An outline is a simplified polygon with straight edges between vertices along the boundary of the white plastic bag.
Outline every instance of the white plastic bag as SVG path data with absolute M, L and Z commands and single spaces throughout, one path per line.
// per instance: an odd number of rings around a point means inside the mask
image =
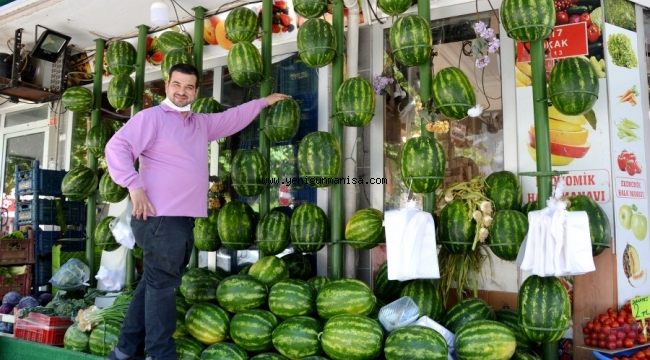
M 90 278 L 90 267 L 77 258 L 71 258 L 54 273 L 50 281 L 55 288 L 62 290 L 74 290 L 79 289 L 85 286 L 89 286 L 88 282 Z
M 404 296 L 382 307 L 378 314 L 378 319 L 384 328 L 389 332 L 408 325 L 416 321 L 420 317 L 418 305 L 408 296 Z
M 97 289 L 105 291 L 120 291 L 124 287 L 126 279 L 126 261 L 128 250 L 125 246 L 121 246 L 113 251 L 102 251 L 102 254 L 99 269 L 95 277 L 97 280 Z
M 455 339 L 455 335 L 443 326 L 432 319 L 426 316 L 422 316 L 413 324 L 430 328 L 434 330 L 443 336 L 448 346 L 448 360 L 455 359 L 455 345 L 454 347 Z
M 129 249 L 133 249 L 135 244 L 135 240 L 130 223 L 131 222 L 132 212 L 133 207 L 130 199 L 127 199 L 127 204 L 126 208 L 119 216 L 114 219 L 109 223 L 109 227 L 116 241 L 120 244 L 124 246 Z

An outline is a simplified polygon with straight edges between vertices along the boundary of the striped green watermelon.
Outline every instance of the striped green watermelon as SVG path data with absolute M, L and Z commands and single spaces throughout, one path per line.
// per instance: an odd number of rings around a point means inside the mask
M 235 314 L 231 320 L 230 327 L 230 336 L 235 343 L 245 350 L 252 352 L 270 351 L 273 347 L 272 340 L 272 333 L 278 324 L 278 321 L 274 314 L 266 310 L 254 309 Z
M 216 299 L 216 292 L 219 282 L 223 278 L 217 273 L 204 268 L 189 268 L 183 275 L 181 279 L 180 291 L 187 303 L 195 303 L 205 301 L 210 301 Z M 177 312 L 178 310 L 178 301 L 177 303 Z
M 109 251 L 114 250 L 119 246 L 112 233 L 109 226 L 110 222 L 116 218 L 113 216 L 106 216 L 97 223 L 94 233 L 95 246 Z
M 225 37 L 233 43 L 246 42 L 251 42 L 258 36 L 258 19 L 256 13 L 252 10 L 244 6 L 240 6 L 231 11 L 227 16 L 225 22 Z
M 277 353 L 261 353 L 263 354 L 258 354 L 250 358 L 250 360 L 288 360 L 287 358 Z
M 389 40 L 393 55 L 396 61 L 405 66 L 414 66 L 424 64 L 431 60 L 431 49 L 432 43 L 429 22 L 419 15 L 407 15 L 399 18 L 390 29 Z
M 97 356 L 106 357 L 118 343 L 121 325 L 119 322 L 111 321 L 103 322 L 93 328 L 90 334 L 88 342 L 90 353 Z
M 252 245 L 255 232 L 255 221 L 252 208 L 246 203 L 235 200 L 225 204 L 219 212 L 217 221 L 218 233 L 221 239 L 223 246 L 231 250 L 239 250 L 246 249 Z
M 432 82 L 432 98 L 436 109 L 446 116 L 455 119 L 461 119 L 467 117 L 467 111 L 476 105 L 476 97 L 474 89 L 468 78 L 463 71 L 456 67 L 446 67 L 437 72 Z
M 116 75 L 110 80 L 107 92 L 107 97 L 109 102 L 116 110 L 120 110 L 128 108 L 133 105 L 135 98 L 135 84 L 132 78 L 128 75 Z
M 507 35 L 514 40 L 526 42 L 544 39 L 549 36 L 555 24 L 556 15 L 553 0 L 545 0 L 533 3 L 521 0 L 504 0 L 501 5 L 500 10 L 500 16 L 501 22 L 506 31 Z
M 79 86 L 74 86 L 66 89 L 62 95 L 61 99 L 65 107 L 69 110 L 75 112 L 88 112 L 92 109 L 93 105 L 93 92 L 87 88 Z
M 515 360 L 543 360 L 540 356 L 535 353 L 527 351 L 519 350 L 519 348 L 516 349 L 514 356 L 510 359 Z
M 435 330 L 422 326 L 412 325 L 396 329 L 391 332 L 386 339 L 384 347 L 384 353 L 387 360 L 446 360 L 448 357 L 448 346 L 444 337 Z
M 397 280 L 388 280 L 388 269 L 387 262 L 384 262 L 379 268 L 375 276 L 375 280 L 373 290 L 375 295 L 380 299 L 387 303 L 391 302 L 399 297 L 401 292 L 405 285 L 405 283 Z
M 177 359 L 182 360 L 200 360 L 204 347 L 200 342 L 190 337 L 186 336 L 180 337 L 175 339 Z
M 336 111 L 335 116 L 343 125 L 353 127 L 362 127 L 368 124 L 372 119 L 374 115 L 375 103 L 375 94 L 372 86 L 368 80 L 360 76 L 346 79 L 340 86 L 336 94 Z
M 309 19 L 312 18 L 317 18 L 323 15 L 327 11 L 328 5 L 327 0 L 293 0 L 294 11 L 301 16 Z
M 599 78 L 590 62 L 588 60 L 578 57 L 572 57 L 559 60 L 553 67 L 550 76 L 548 87 L 549 97 L 554 107 L 560 112 L 567 115 L 580 115 L 592 109 L 594 104 L 598 98 L 599 90 Z
M 212 209 L 208 212 L 208 217 L 196 218 L 193 229 L 194 245 L 199 251 L 217 251 L 221 244 L 220 238 L 218 232 L 218 228 L 217 224 L 219 211 Z
M 99 182 L 99 194 L 102 199 L 107 202 L 112 203 L 117 203 L 125 199 L 128 194 L 128 190 L 118 185 L 113 181 L 108 172 L 105 172 L 102 176 Z
M 297 316 L 285 320 L 276 327 L 272 334 L 272 341 L 275 348 L 278 352 L 291 359 L 301 359 L 307 356 L 318 354 L 321 350 L 319 335 L 322 329 L 321 323 L 317 320 L 311 317 L 303 316 Z
M 219 113 L 224 111 L 224 107 L 217 101 L 211 97 L 202 97 L 197 99 L 192 103 L 191 107 L 191 111 L 195 113 Z
M 299 279 L 306 280 L 315 275 L 314 269 L 308 255 L 304 255 L 298 252 L 293 252 L 282 257 L 289 269 L 290 278 L 295 279 Z
M 188 64 L 193 64 L 192 55 L 188 50 L 183 48 L 179 48 L 168 51 L 165 55 L 161 64 L 161 71 L 162 77 L 164 81 L 168 81 L 169 77 L 169 71 L 171 67 L 177 64 L 183 63 Z
M 443 325 L 451 332 L 455 333 L 464 325 L 479 320 L 495 320 L 495 315 L 493 311 L 486 302 L 478 298 L 469 298 L 461 301 L 453 306 L 445 315 L 443 321 Z
M 266 109 L 266 125 L 263 131 L 272 142 L 284 141 L 288 141 L 297 133 L 301 116 L 301 111 L 298 102 L 291 98 L 287 99 L 281 100 Z
M 279 211 L 270 211 L 262 217 L 257 225 L 256 232 L 256 243 L 258 250 L 267 255 L 275 255 L 283 251 L 289 244 L 290 217 Z
M 315 291 L 306 281 L 297 279 L 286 279 L 277 283 L 270 288 L 268 299 L 268 306 L 270 311 L 280 318 L 287 318 L 304 315 L 309 315 L 313 313 L 315 308 Z
M 324 351 L 332 360 L 358 360 L 373 359 L 379 356 L 382 350 L 383 338 L 383 332 L 381 326 L 377 321 L 364 316 L 354 315 L 338 315 L 329 319 L 324 326 L 321 338 L 321 344 Z
M 444 150 L 441 144 L 431 136 L 421 136 L 408 139 L 401 150 L 400 159 L 400 168 L 402 180 L 408 189 L 416 193 L 430 193 L 435 191 L 442 183 L 442 178 L 445 174 L 446 162 Z
M 323 19 L 317 18 L 313 18 L 308 20 L 299 28 L 297 36 L 297 45 L 300 58 L 308 67 L 319 68 L 331 63 L 336 55 L 336 40 L 333 26 Z
M 257 84 L 263 79 L 262 64 L 261 56 L 259 50 L 249 42 L 239 42 L 232 47 L 228 53 L 227 60 L 228 70 L 233 81 L 238 85 L 242 87 L 250 87 Z
M 345 240 L 353 247 L 359 249 L 371 249 L 384 240 L 383 213 L 379 210 L 371 208 L 359 210 L 352 215 L 345 228 Z
M 316 308 L 320 317 L 328 319 L 336 315 L 344 314 L 355 315 L 367 315 L 371 313 L 375 307 L 377 300 L 368 286 L 360 280 L 354 279 L 339 279 L 328 282 L 320 291 L 316 299 Z
M 308 356 L 301 359 L 302 360 L 330 360 L 326 357 L 325 357 L 317 355 L 312 355 L 314 356 Z
M 315 276 L 308 279 L 307 282 L 311 285 L 314 290 L 316 295 L 317 295 L 325 284 L 329 283 L 330 279 L 326 276 Z
M 227 312 L 213 303 L 201 302 L 192 305 L 186 314 L 185 321 L 186 327 L 189 333 L 197 340 L 204 344 L 209 345 L 224 341 L 228 336 L 228 331 L 230 322 Z
M 494 172 L 485 178 L 485 182 L 487 186 L 486 196 L 493 202 L 495 210 L 519 210 L 522 199 L 522 194 L 520 184 L 515 174 L 509 171 L 497 171 L 499 172 Z
M 253 196 L 258 195 L 266 188 L 265 181 L 269 175 L 267 162 L 263 155 L 256 149 L 239 149 L 235 154 L 232 161 L 231 173 L 232 179 L 232 185 L 239 195 L 244 196 Z
M 454 344 L 456 353 L 460 359 L 475 360 L 483 360 L 487 359 L 502 360 L 508 360 L 514 355 L 516 347 L 515 335 L 511 329 L 505 325 L 495 321 L 489 320 L 478 320 L 461 326 L 456 333 Z
M 289 273 L 288 268 L 284 260 L 273 255 L 265 256 L 257 260 L 249 269 L 248 274 L 252 276 L 267 286 L 270 287 L 280 281 L 289 278 Z
M 65 349 L 67 349 L 82 352 L 89 352 L 89 335 L 82 331 L 76 324 L 72 324 L 74 325 L 69 326 L 64 335 L 63 341 L 63 345 Z
M 334 136 L 327 132 L 318 131 L 307 134 L 301 141 L 299 145 L 298 156 L 298 161 L 300 177 L 309 185 L 313 187 L 325 187 L 331 185 L 330 179 L 335 179 L 339 177 L 341 172 L 341 150 L 340 145 Z
M 396 16 L 400 15 L 410 8 L 413 2 L 410 0 L 378 0 L 377 5 L 381 10 L 383 12 L 387 14 L 392 16 Z
M 99 181 L 96 173 L 85 165 L 79 164 L 66 173 L 61 184 L 61 191 L 63 195 L 67 197 L 68 200 L 77 201 L 83 200 L 93 194 L 97 189 Z
M 175 297 L 176 311 L 177 318 L 181 318 L 184 322 L 185 315 L 190 306 L 187 302 L 182 294 L 179 289 Z
M 159 35 L 156 39 L 156 47 L 166 54 L 176 49 L 180 49 L 186 52 L 190 51 L 193 45 L 192 39 L 188 34 L 175 31 L 165 31 Z
M 411 298 L 418 307 L 420 314 L 435 320 L 439 320 L 444 313 L 444 300 L 437 281 L 426 279 L 416 279 L 405 283 L 400 293 L 400 297 L 407 296 Z
M 536 201 L 531 201 L 523 205 L 522 206 L 522 212 L 526 215 L 528 215 L 529 212 L 535 210 L 539 210 Z
M 104 156 L 104 149 L 108 141 L 113 134 L 113 131 L 111 127 L 102 123 L 99 123 L 89 129 L 86 135 L 86 139 L 85 144 L 87 148 L 96 158 L 100 158 Z
M 476 227 L 476 223 L 471 214 L 468 206 L 463 200 L 455 199 L 445 205 L 440 214 L 439 229 L 439 241 L 447 250 L 454 254 L 460 254 L 470 252 L 473 244 Z
M 512 310 L 505 309 L 495 310 L 496 320 L 511 328 L 515 336 L 516 341 L 517 345 L 517 351 L 527 351 L 533 348 L 535 344 L 528 339 L 521 328 L 519 324 L 519 314 Z
M 201 355 L 201 360 L 247 360 L 248 358 L 247 352 L 235 344 L 231 343 L 223 343 L 217 343 L 210 346 L 203 351 Z
M 127 41 L 120 40 L 109 43 L 106 53 L 106 59 L 109 72 L 114 75 L 129 75 L 135 70 L 135 66 L 137 54 L 134 46 Z
M 175 330 L 172 335 L 172 338 L 176 339 L 188 336 L 189 334 L 185 325 L 184 321 L 184 317 L 182 318 L 178 318 L 177 316 L 176 321 L 176 325 Z
M 570 324 L 571 320 L 571 305 L 567 291 L 558 278 L 554 277 L 540 277 L 536 275 L 532 275 L 527 278 L 519 289 L 518 297 L 519 323 L 524 333 L 531 341 L 540 342 L 551 342 L 559 340 L 563 335 Z
M 309 203 L 303 203 L 296 208 L 292 215 L 290 223 L 290 232 L 291 242 L 295 250 L 301 252 L 316 252 L 323 248 L 328 239 L 329 229 L 329 225 L 327 217 L 324 211 L 316 205 Z
M 231 313 L 235 313 L 247 310 L 258 308 L 267 302 L 267 289 L 265 285 L 250 275 L 238 275 L 229 276 L 222 280 L 219 284 L 216 291 L 216 296 L 217 300 L 222 307 Z
M 589 224 L 592 247 L 592 253 L 594 257 L 602 253 L 603 251 L 611 246 L 612 232 L 608 217 L 600 205 L 599 205 L 592 199 L 585 195 L 576 195 L 569 198 L 570 205 L 568 206 L 567 210 L 572 211 L 586 211 L 589 219 Z
M 512 261 L 516 260 L 521 245 L 528 232 L 528 219 L 524 214 L 516 210 L 500 210 L 495 213 L 489 233 L 487 241 L 492 252 L 501 259 L 507 261 Z

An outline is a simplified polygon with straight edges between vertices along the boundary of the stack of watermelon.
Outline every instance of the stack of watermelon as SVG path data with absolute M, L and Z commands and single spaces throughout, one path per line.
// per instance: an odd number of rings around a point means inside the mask
M 136 50 L 134 46 L 128 42 L 123 40 L 119 40 L 109 43 L 106 53 L 106 58 L 109 72 L 114 76 L 109 83 L 107 94 L 109 102 L 116 110 L 120 110 L 128 108 L 134 103 L 135 97 L 135 84 L 130 75 L 135 69 L 136 57 Z
M 187 63 L 192 64 L 192 39 L 188 34 L 170 30 L 161 33 L 156 40 L 156 46 L 164 55 L 161 65 L 161 74 L 163 79 L 167 81 L 169 77 L 169 69 L 174 65 L 180 63 Z
M 254 11 L 243 6 L 240 6 L 229 13 L 225 21 L 225 32 L 226 36 L 234 45 L 229 51 L 227 59 L 228 70 L 233 81 L 238 85 L 242 87 L 250 87 L 260 83 L 263 78 L 261 53 L 251 42 L 258 36 L 258 21 L 257 16 Z

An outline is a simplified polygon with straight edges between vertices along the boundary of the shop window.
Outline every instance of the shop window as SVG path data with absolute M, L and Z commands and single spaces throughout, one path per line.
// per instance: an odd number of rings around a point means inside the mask
M 6 114 L 5 118 L 5 122 L 4 127 L 9 127 L 26 124 L 31 122 L 48 119 L 48 106 L 41 106 L 39 107 L 33 108 L 26 110 L 13 112 Z

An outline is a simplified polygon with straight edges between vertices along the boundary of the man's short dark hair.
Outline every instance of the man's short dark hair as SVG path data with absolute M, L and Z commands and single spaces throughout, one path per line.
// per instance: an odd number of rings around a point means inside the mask
M 178 72 L 189 75 L 193 75 L 197 78 L 197 82 L 196 86 L 198 87 L 198 80 L 199 76 L 198 71 L 194 65 L 185 63 L 180 63 L 173 65 L 169 70 L 169 76 L 170 80 L 173 72 Z

